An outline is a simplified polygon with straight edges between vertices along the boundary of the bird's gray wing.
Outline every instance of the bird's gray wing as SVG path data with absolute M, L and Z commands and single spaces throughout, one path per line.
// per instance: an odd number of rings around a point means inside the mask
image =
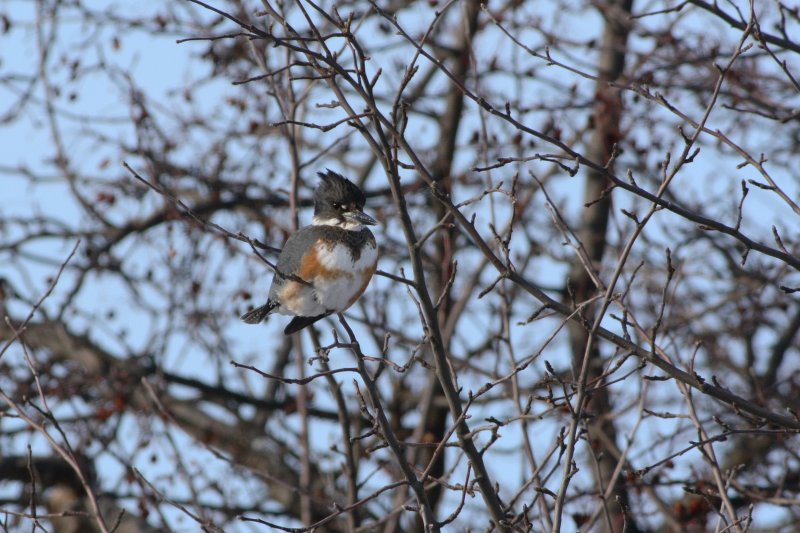
M 273 279 L 272 285 L 270 289 L 270 298 L 272 299 L 280 288 L 288 281 L 290 276 L 295 276 L 299 270 L 302 258 L 323 235 L 325 232 L 325 227 L 319 226 L 306 226 L 290 237 L 286 242 L 279 256 L 277 266 L 277 271 Z

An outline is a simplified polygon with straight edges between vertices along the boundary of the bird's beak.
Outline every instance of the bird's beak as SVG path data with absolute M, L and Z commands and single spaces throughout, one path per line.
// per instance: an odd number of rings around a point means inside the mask
M 377 221 L 362 211 L 358 210 L 354 210 L 356 211 L 351 211 L 344 214 L 345 218 L 346 218 L 354 222 L 366 225 L 377 225 Z

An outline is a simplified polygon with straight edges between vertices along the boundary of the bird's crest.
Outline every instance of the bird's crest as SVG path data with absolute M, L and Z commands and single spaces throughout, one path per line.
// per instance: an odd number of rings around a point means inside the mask
M 322 202 L 324 203 L 337 202 L 343 203 L 354 202 L 362 209 L 366 201 L 366 197 L 359 187 L 343 176 L 327 168 L 325 172 L 318 172 L 321 181 L 315 192 L 315 202 Z

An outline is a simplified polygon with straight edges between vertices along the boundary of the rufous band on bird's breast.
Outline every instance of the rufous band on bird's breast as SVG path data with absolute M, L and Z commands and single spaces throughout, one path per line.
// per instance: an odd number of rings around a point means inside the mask
M 377 247 L 371 243 L 367 244 L 355 260 L 350 247 L 321 239 L 308 249 L 301 259 L 296 276 L 307 283 L 288 279 L 280 291 L 281 313 L 302 316 L 313 316 L 332 311 L 343 311 L 353 304 L 364 291 L 377 267 Z

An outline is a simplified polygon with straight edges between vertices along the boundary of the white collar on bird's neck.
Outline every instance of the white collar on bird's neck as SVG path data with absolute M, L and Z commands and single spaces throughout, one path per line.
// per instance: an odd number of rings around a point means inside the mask
M 329 226 L 341 228 L 350 231 L 360 231 L 364 229 L 365 225 L 361 223 L 353 221 L 343 217 L 322 217 L 314 215 L 311 224 L 315 226 Z

